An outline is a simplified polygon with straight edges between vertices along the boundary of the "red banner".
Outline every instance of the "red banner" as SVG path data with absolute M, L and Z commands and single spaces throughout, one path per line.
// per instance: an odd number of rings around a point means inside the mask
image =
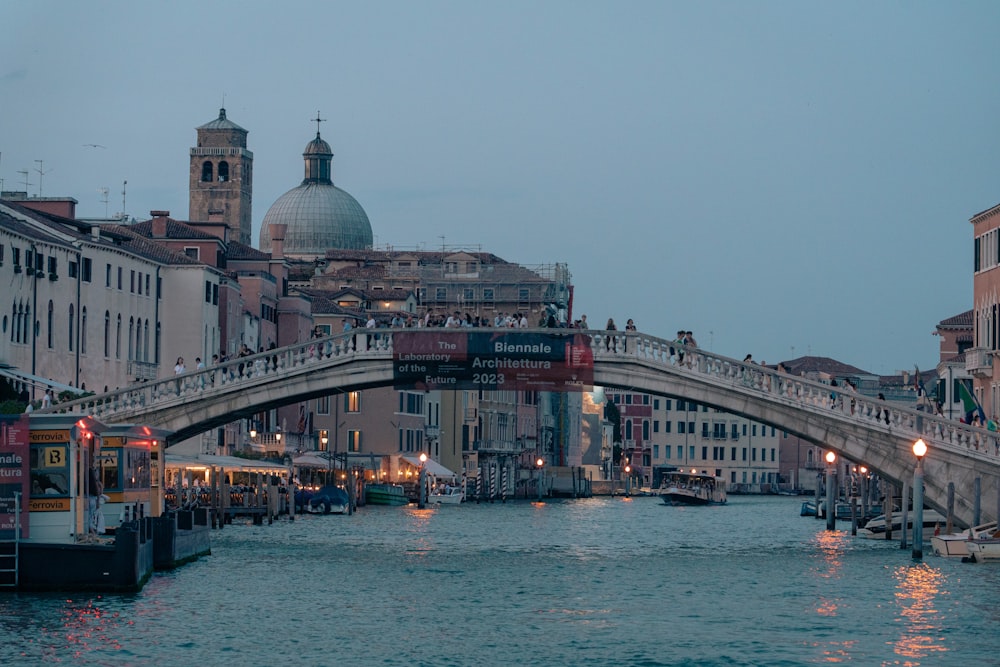
M 5 539 L 13 539 L 16 528 L 20 522 L 20 536 L 25 539 L 29 534 L 27 506 L 30 492 L 30 444 L 29 440 L 30 424 L 28 415 L 0 416 L 0 535 Z M 20 494 L 20 515 L 15 513 L 15 495 Z

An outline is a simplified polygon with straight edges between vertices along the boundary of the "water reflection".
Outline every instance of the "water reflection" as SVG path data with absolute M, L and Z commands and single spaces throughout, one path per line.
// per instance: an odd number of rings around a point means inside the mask
M 843 554 L 847 544 L 847 534 L 841 531 L 823 531 L 816 534 L 814 538 L 815 545 L 819 560 L 819 567 L 813 569 L 818 576 L 825 579 L 838 579 L 841 575 Z M 828 617 L 836 616 L 841 603 L 841 598 L 821 595 L 817 604 L 816 611 L 818 615 Z
M 942 643 L 943 629 L 941 615 L 935 604 L 939 595 L 943 593 L 941 589 L 944 582 L 944 576 L 939 569 L 930 566 L 924 563 L 898 567 L 893 575 L 899 581 L 895 594 L 896 601 L 900 608 L 900 616 L 896 619 L 903 627 L 902 635 L 894 644 L 895 653 L 906 658 L 923 658 L 933 654 L 945 653 L 948 649 Z M 903 664 L 911 665 L 920 663 L 908 662 Z

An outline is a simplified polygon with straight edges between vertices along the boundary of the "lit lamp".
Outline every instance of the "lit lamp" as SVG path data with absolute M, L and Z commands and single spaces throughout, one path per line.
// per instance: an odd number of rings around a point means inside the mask
M 538 473 L 537 488 L 538 500 L 541 501 L 542 500 L 543 478 L 543 470 L 544 462 L 543 458 L 539 457 L 535 462 Z
M 912 446 L 913 452 L 917 459 L 913 479 L 913 509 L 914 513 L 913 526 L 913 541 L 912 558 L 916 560 L 922 560 L 923 528 L 923 480 L 924 474 L 922 461 L 928 450 L 927 445 L 922 439 L 918 439 Z
M 418 509 L 424 509 L 426 500 L 425 496 L 426 486 L 425 482 L 426 478 L 426 473 L 425 464 L 428 458 L 426 453 L 421 452 L 419 456 L 420 464 L 418 471 L 418 485 L 419 489 L 418 494 Z
M 835 530 L 835 506 L 835 481 L 834 483 L 836 455 L 834 451 L 828 451 L 824 457 L 827 463 L 826 480 L 826 518 L 827 530 Z
M 277 448 L 280 450 L 281 442 L 281 436 L 282 438 L 280 431 L 275 434 Z
M 630 477 L 631 470 L 631 466 L 627 463 L 624 469 L 626 476 L 626 496 L 630 496 L 630 489 L 631 475 Z

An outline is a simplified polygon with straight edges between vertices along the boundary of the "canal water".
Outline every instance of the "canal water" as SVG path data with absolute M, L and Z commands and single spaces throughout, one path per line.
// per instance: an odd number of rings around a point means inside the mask
M 267 526 L 237 525 L 213 533 L 213 555 L 169 573 L 156 575 L 137 595 L 0 595 L 0 665 L 31 665 L 56 661 L 76 665 L 527 665 L 644 666 L 941 665 L 998 664 L 991 638 L 999 618 L 1000 566 L 969 564 L 933 557 L 928 546 L 920 563 L 897 544 L 851 537 L 849 529 L 827 533 L 824 521 L 799 516 L 800 499 L 790 497 L 732 496 L 727 507 L 667 507 L 654 498 L 611 498 L 450 506 L 432 509 L 369 507 L 352 516 L 305 516 Z

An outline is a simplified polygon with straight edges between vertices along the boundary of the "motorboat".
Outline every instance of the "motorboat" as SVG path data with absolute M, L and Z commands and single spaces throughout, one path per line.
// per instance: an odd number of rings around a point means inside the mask
M 365 500 L 367 504 L 376 505 L 382 505 L 399 506 L 408 505 L 410 501 L 406 495 L 403 486 L 396 484 L 372 484 L 365 487 Z
M 448 485 L 436 490 L 428 495 L 428 501 L 433 504 L 459 504 L 464 501 L 465 495 L 461 487 Z
M 658 494 L 666 505 L 721 505 L 727 503 L 726 484 L 722 478 L 693 470 L 689 472 L 681 471 L 673 471 L 666 474 L 662 481 Z
M 971 537 L 964 543 L 968 553 L 967 558 L 963 558 L 963 562 L 983 563 L 1000 561 L 1000 531 L 995 530 L 991 531 L 984 531 L 981 535 Z
M 329 514 L 333 513 L 343 514 L 348 512 L 349 500 L 348 493 L 340 487 L 330 485 L 321 487 L 318 491 L 312 492 L 304 491 L 302 497 L 297 499 L 297 503 L 305 512 L 312 513 Z
M 882 514 L 868 521 L 863 528 L 857 529 L 857 536 L 868 539 L 886 539 L 886 516 Z M 946 523 L 946 518 L 934 509 L 927 508 L 923 510 L 923 528 L 925 538 L 929 539 L 936 526 Z M 900 536 L 902 521 L 902 512 L 898 511 L 891 514 L 891 529 L 893 538 Z M 912 538 L 914 513 L 911 509 L 907 514 L 907 535 Z
M 817 517 L 817 504 L 816 500 L 806 500 L 801 503 L 800 512 L 800 516 Z
M 943 557 L 963 558 L 970 555 L 966 542 L 971 539 L 987 538 L 994 533 L 997 527 L 997 522 L 989 522 L 966 530 L 945 534 L 938 534 L 936 530 L 931 539 L 933 554 Z

